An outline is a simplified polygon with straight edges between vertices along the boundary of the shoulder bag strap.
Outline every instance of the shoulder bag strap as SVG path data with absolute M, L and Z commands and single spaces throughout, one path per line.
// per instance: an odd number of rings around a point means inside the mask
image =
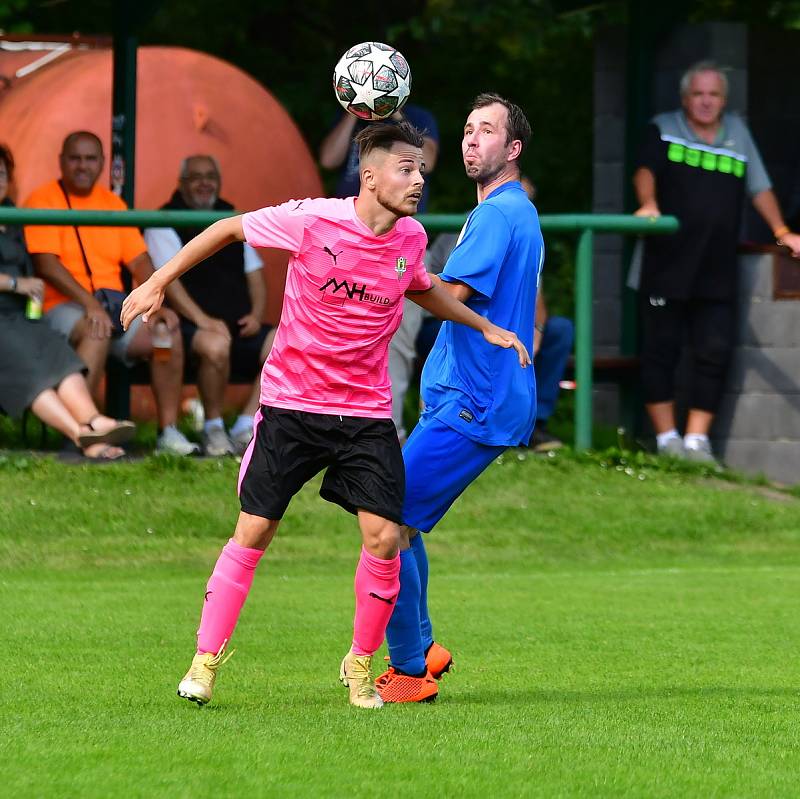
M 73 229 L 77 238 L 82 257 L 85 270 L 88 277 L 92 293 L 94 294 L 95 288 L 91 271 L 83 244 L 81 236 L 77 226 L 73 226 Z M 64 197 L 68 209 L 72 211 L 72 206 L 69 199 L 68 193 L 64 185 L 62 180 L 58 179 L 58 184 Z

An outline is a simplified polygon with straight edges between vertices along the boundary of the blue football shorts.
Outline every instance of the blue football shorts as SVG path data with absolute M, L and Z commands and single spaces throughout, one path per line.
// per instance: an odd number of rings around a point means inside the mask
M 403 449 L 406 478 L 406 488 L 402 516 L 404 524 L 424 532 L 430 532 L 461 494 L 507 447 L 484 445 L 464 436 L 436 418 L 422 416 Z

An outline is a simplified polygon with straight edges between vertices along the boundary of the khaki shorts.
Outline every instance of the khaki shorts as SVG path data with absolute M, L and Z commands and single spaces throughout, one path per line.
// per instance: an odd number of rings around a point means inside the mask
M 69 340 L 75 326 L 85 315 L 85 309 L 78 303 L 67 301 L 56 306 L 46 313 L 44 318 L 53 329 Z M 139 315 L 121 337 L 112 338 L 109 352 L 127 366 L 131 366 L 136 361 L 128 357 L 128 350 L 142 322 Z

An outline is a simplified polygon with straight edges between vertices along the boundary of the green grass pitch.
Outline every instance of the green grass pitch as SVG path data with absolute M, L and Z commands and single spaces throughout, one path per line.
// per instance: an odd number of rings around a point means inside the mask
M 0 609 L 3 633 L 0 666 L 0 795 L 11 797 L 249 797 L 304 796 L 758 797 L 797 796 L 800 765 L 800 612 L 800 499 L 768 488 L 660 470 L 648 462 L 624 470 L 566 456 L 544 460 L 510 453 L 477 481 L 428 541 L 431 564 L 431 605 L 437 637 L 455 653 L 456 671 L 445 678 L 436 704 L 387 707 L 378 712 L 353 710 L 337 680 L 339 660 L 348 647 L 352 618 L 352 577 L 359 544 L 353 518 L 317 497 L 315 482 L 296 498 L 259 572 L 233 642 L 237 653 L 221 671 L 213 703 L 201 710 L 174 695 L 191 657 L 205 581 L 237 514 L 235 463 L 150 461 L 135 464 L 83 467 L 0 457 Z

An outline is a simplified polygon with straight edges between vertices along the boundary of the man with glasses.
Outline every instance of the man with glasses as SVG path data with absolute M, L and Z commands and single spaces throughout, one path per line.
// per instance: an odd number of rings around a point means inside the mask
M 244 452 L 252 436 L 253 418 L 259 406 L 260 381 L 257 376 L 273 342 L 274 330 L 263 322 L 266 294 L 261 261 L 255 250 L 245 242 L 237 242 L 224 247 L 173 284 L 171 303 L 181 316 L 181 327 L 185 350 L 197 364 L 197 383 L 204 410 L 203 448 L 206 454 L 217 457 Z M 217 160 L 210 155 L 194 155 L 182 161 L 177 188 L 162 210 L 232 210 L 234 206 L 220 198 L 221 174 Z M 156 228 L 145 230 L 145 239 L 156 269 L 160 268 L 204 228 Z M 229 433 L 225 429 L 222 417 L 224 394 L 231 372 L 252 375 L 253 387 L 246 403 Z

